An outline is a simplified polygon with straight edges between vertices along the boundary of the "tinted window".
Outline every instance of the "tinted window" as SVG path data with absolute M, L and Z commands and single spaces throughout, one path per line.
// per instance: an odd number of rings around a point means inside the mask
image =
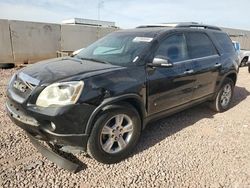
M 151 33 L 123 32 L 114 32 L 97 41 L 79 52 L 75 57 L 78 58 L 85 59 L 83 58 L 89 59 L 93 59 L 97 61 L 101 61 L 110 63 L 111 64 L 126 66 L 133 65 L 135 64 L 133 62 L 136 57 L 141 55 L 142 51 L 146 48 L 151 45 L 151 41 L 153 40 L 152 34 Z
M 222 48 L 223 50 L 223 52 L 230 53 L 234 53 L 235 51 L 231 40 L 227 34 L 221 33 L 214 33 L 214 35 L 217 41 Z
M 214 55 L 218 54 L 212 42 L 208 36 L 206 34 L 202 33 L 187 33 L 186 36 L 187 43 L 189 52 L 189 56 L 192 58 L 198 58 Z
M 173 62 L 182 61 L 187 59 L 188 57 L 187 48 L 185 38 L 183 34 L 175 34 L 177 35 L 173 35 L 164 40 L 163 41 L 156 52 L 155 56 L 163 56 L 167 57 Z

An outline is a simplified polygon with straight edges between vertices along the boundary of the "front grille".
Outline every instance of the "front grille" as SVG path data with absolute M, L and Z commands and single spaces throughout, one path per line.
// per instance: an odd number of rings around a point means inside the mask
M 13 81 L 13 85 L 12 86 L 15 93 L 24 98 L 29 95 L 30 95 L 32 91 L 34 88 L 29 87 L 27 83 L 19 78 L 18 77 Z
M 21 98 L 22 100 L 20 101 L 23 101 L 29 97 L 32 92 L 36 87 L 39 83 L 39 80 L 33 78 L 28 75 L 23 73 L 18 73 L 20 74 L 17 74 L 10 84 L 10 89 L 15 95 L 16 96 L 20 99 Z

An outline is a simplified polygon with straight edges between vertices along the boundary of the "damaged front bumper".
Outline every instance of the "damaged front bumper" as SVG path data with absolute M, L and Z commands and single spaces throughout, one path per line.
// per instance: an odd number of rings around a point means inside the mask
M 88 139 L 88 135 L 80 132 L 84 132 L 81 130 L 77 131 L 76 129 L 75 132 L 79 132 L 78 134 L 72 133 L 66 133 L 72 131 L 70 129 L 68 132 L 68 121 L 66 121 L 62 122 L 62 123 L 58 129 L 58 131 L 63 130 L 64 130 L 65 133 L 58 133 L 57 130 L 55 131 L 52 130 L 50 121 L 53 121 L 53 119 L 61 119 L 59 118 L 65 114 L 60 114 L 60 117 L 54 116 L 50 116 L 37 113 L 35 117 L 39 117 L 35 119 L 34 117 L 29 115 L 29 112 L 25 111 L 21 106 L 13 101 L 9 100 L 7 100 L 6 105 L 6 109 L 7 113 L 12 121 L 27 132 L 33 135 L 38 136 L 40 140 L 42 140 L 50 142 L 57 145 L 66 146 L 71 146 L 83 151 L 86 151 L 86 147 Z M 74 128 L 72 124 L 72 129 Z
M 64 157 L 60 155 L 55 151 L 48 148 L 43 145 L 40 141 L 44 141 L 50 145 L 59 146 L 62 152 L 70 153 L 74 153 L 77 151 L 86 151 L 84 146 L 87 144 L 88 136 L 84 134 L 62 134 L 56 133 L 51 131 L 46 124 L 42 124 L 23 110 L 19 105 L 9 100 L 6 103 L 6 109 L 7 113 L 12 121 L 26 132 L 32 143 L 37 149 L 41 154 L 59 166 L 71 172 L 75 172 L 79 169 L 81 165 L 80 161 L 78 161 L 79 164 L 74 163 Z
M 72 162 L 56 153 L 50 149 L 49 149 L 41 144 L 38 139 L 31 135 L 32 134 L 27 133 L 28 136 L 31 142 L 42 155 L 62 168 L 71 172 L 77 172 L 80 167 L 80 165 Z

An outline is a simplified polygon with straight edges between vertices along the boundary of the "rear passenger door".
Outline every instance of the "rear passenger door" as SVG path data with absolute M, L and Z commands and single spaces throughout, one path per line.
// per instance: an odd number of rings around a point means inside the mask
M 214 93 L 215 88 L 217 79 L 221 66 L 220 61 L 220 57 L 217 50 L 214 45 L 212 41 L 206 33 L 201 31 L 201 32 L 197 31 L 199 32 L 189 32 L 185 33 L 188 48 L 189 56 L 192 61 L 192 64 L 195 75 L 196 80 L 194 85 L 193 100 L 201 98 L 213 93 Z

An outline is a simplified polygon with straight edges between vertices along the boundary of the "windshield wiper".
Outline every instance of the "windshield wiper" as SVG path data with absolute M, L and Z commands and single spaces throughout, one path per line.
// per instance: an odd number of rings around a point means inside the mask
M 84 58 L 80 57 L 81 60 L 85 60 L 97 62 L 105 64 L 111 64 L 109 62 L 105 61 L 92 58 Z

